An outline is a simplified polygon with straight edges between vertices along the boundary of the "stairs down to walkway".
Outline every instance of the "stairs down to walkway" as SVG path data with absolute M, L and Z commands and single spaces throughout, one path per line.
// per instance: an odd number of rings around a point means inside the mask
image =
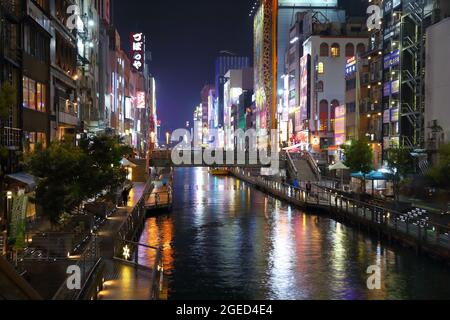
M 295 166 L 297 170 L 297 179 L 302 182 L 309 181 L 313 182 L 318 180 L 318 178 L 306 159 L 294 159 L 293 161 Z

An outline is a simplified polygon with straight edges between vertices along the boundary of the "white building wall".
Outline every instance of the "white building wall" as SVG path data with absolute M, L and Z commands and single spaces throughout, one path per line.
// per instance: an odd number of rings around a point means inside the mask
M 336 99 L 342 106 L 345 102 L 345 94 L 346 82 L 345 78 L 346 56 L 346 45 L 351 42 L 354 46 L 356 51 L 358 44 L 363 43 L 367 49 L 368 42 L 368 38 L 346 37 L 334 37 L 312 36 L 304 42 L 304 55 L 311 54 L 311 60 L 311 126 L 315 121 L 315 115 L 318 118 L 320 101 L 327 100 L 329 105 L 329 116 L 331 116 L 331 102 Z M 317 58 L 318 63 L 322 62 L 324 65 L 324 73 L 318 75 L 318 81 L 323 81 L 324 85 L 324 91 L 319 93 L 317 97 L 315 96 L 316 86 L 314 78 L 316 70 L 315 62 Z M 327 43 L 329 47 L 329 57 L 320 57 L 320 47 L 322 43 Z M 331 57 L 331 46 L 336 43 L 340 45 L 340 57 Z M 329 117 L 329 128 L 331 125 L 331 120 Z M 311 129 L 316 129 L 312 127 Z
M 431 137 L 432 132 L 429 128 L 435 120 L 443 129 L 444 136 L 441 142 L 450 142 L 450 31 L 450 17 L 428 28 L 427 32 L 426 59 L 426 99 L 425 122 L 427 133 L 427 140 Z

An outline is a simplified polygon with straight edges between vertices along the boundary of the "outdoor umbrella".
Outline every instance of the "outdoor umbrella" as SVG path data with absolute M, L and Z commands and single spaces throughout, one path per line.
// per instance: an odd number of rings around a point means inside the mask
M 333 165 L 332 164 L 329 168 L 330 171 L 340 170 L 341 172 L 341 187 L 343 188 L 344 183 L 343 182 L 344 177 L 342 176 L 344 175 L 343 172 L 345 170 L 351 170 L 341 161 L 339 161 Z
M 121 165 L 124 167 L 128 167 L 133 168 L 137 167 L 137 165 L 128 160 L 129 159 L 123 158 L 121 161 Z

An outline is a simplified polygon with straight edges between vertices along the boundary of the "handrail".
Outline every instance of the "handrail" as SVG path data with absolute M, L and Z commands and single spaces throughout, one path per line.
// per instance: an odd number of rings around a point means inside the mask
M 300 204 L 308 206 L 332 209 L 336 209 L 348 215 L 357 215 L 358 218 L 363 218 L 369 222 L 385 227 L 396 232 L 410 237 L 414 237 L 419 243 L 426 243 L 441 249 L 450 250 L 450 227 L 427 220 L 426 225 L 421 225 L 418 220 L 406 218 L 406 220 L 399 219 L 406 217 L 403 213 L 387 208 L 348 197 L 341 194 L 335 189 L 329 189 L 313 184 L 311 190 L 300 187 L 298 188 L 285 183 L 270 180 L 263 177 L 258 177 L 250 178 L 235 171 L 233 171 L 236 176 L 264 189 L 270 193 L 281 196 L 284 199 L 293 203 Z M 447 237 L 446 241 L 441 237 Z M 365 214 L 369 214 L 368 218 Z
M 294 162 L 290 153 L 288 152 L 287 152 L 288 168 L 289 168 L 294 171 L 295 176 L 297 177 L 298 175 L 298 171 L 296 167 L 295 166 Z

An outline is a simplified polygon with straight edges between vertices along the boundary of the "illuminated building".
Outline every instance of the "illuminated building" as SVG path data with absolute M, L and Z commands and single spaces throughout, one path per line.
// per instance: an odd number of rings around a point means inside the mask
M 427 150 L 432 153 L 432 163 L 437 163 L 436 153 L 443 144 L 450 142 L 450 119 L 448 105 L 450 98 L 450 84 L 448 75 L 450 74 L 450 62 L 448 54 L 450 50 L 450 17 L 441 22 L 430 27 L 427 31 L 427 41 L 426 76 L 426 95 L 425 118 L 427 145 Z
M 250 59 L 246 57 L 237 56 L 232 53 L 226 52 L 222 52 L 220 56 L 216 58 L 215 65 L 215 93 L 217 101 L 215 102 L 217 105 L 216 112 L 217 110 L 217 118 L 218 122 L 216 128 L 223 128 L 224 124 L 224 87 L 226 80 L 225 74 L 230 70 L 237 70 L 246 68 L 250 67 Z
M 254 14 L 254 59 L 255 85 L 254 85 L 256 104 L 256 126 L 259 138 L 259 145 L 263 148 L 267 147 L 270 142 L 262 137 L 269 135 L 269 130 L 278 130 L 278 93 L 284 92 L 285 88 L 283 78 L 285 71 L 285 62 L 284 58 L 290 43 L 290 30 L 294 15 L 299 12 L 304 12 L 315 8 L 327 14 L 335 14 L 338 1 L 332 0 L 328 1 L 306 0 L 261 0 L 255 7 L 251 14 Z
M 234 149 L 234 133 L 238 125 L 239 120 L 237 111 L 238 109 L 240 97 L 245 91 L 252 91 L 253 87 L 253 68 L 247 68 L 239 70 L 229 70 L 225 76 L 227 80 L 224 87 L 224 133 L 225 149 Z

